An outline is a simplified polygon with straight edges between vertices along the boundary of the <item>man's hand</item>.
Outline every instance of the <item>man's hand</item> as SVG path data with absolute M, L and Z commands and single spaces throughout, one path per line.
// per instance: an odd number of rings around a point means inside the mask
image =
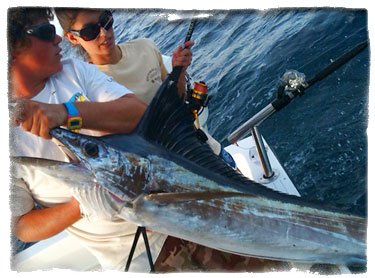
M 192 54 L 190 49 L 194 44 L 194 42 L 192 41 L 187 41 L 186 43 L 185 41 L 184 48 L 181 46 L 179 46 L 174 52 L 173 50 L 172 63 L 172 67 L 180 66 L 184 68 L 185 69 L 190 65 L 192 58 Z
M 192 53 L 190 49 L 194 44 L 194 42 L 192 41 L 188 41 L 184 43 L 184 48 L 181 46 L 180 46 L 173 52 L 172 61 L 172 65 L 173 67 L 178 66 L 182 66 L 185 71 L 187 67 L 191 64 L 192 58 Z
M 186 96 L 186 87 L 185 76 L 185 72 L 187 68 L 191 63 L 192 59 L 192 53 L 190 49 L 194 44 L 194 42 L 192 41 L 188 41 L 184 43 L 184 47 L 180 46 L 173 52 L 172 63 L 172 67 L 181 66 L 182 68 L 178 81 L 178 92 L 181 97 L 185 98 Z
M 45 139 L 52 139 L 49 133 L 50 129 L 63 125 L 65 123 L 67 116 L 67 112 L 63 104 L 48 104 L 30 100 L 26 99 L 18 100 L 13 110 L 11 115 L 13 124 L 17 126 L 20 124 L 25 131 L 30 132 Z

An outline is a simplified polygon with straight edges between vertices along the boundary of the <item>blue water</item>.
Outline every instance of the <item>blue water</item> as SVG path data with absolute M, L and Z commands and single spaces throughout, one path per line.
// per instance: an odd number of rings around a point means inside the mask
M 367 23 L 367 12 L 363 10 L 337 9 L 276 9 L 264 11 L 257 10 L 201 12 L 211 14 L 208 18 L 198 20 L 192 38 L 195 42 L 193 49 L 193 62 L 188 71 L 191 77 L 196 81 L 203 80 L 208 84 L 210 97 L 208 126 L 211 134 L 223 144 L 227 144 L 226 137 L 233 131 L 274 99 L 279 79 L 286 70 L 294 69 L 305 73 L 308 79 L 335 59 L 359 43 L 368 38 Z M 366 49 L 351 61 L 328 77 L 307 90 L 304 96 L 295 99 L 291 104 L 262 124 L 260 131 L 272 147 L 302 196 L 313 199 L 319 199 L 350 212 L 367 216 L 367 139 L 366 132 L 368 115 L 369 75 L 369 50 Z M 191 13 L 187 12 L 177 13 L 185 20 L 169 21 L 167 16 L 177 12 L 150 10 L 146 11 L 118 10 L 114 13 L 115 21 L 114 31 L 118 42 L 144 37 L 154 40 L 162 52 L 170 55 L 177 45 L 183 42 L 189 25 Z

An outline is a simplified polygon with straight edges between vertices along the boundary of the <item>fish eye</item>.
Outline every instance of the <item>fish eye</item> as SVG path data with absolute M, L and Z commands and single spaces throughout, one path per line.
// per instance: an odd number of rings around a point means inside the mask
M 93 158 L 98 156 L 99 150 L 98 145 L 96 143 L 89 141 L 88 141 L 83 144 L 82 149 L 83 152 L 86 156 L 93 157 Z

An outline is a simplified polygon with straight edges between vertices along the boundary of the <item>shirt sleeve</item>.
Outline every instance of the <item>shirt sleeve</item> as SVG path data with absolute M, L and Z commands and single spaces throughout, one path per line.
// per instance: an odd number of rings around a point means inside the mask
M 113 78 L 98 70 L 96 66 L 91 64 L 88 64 L 82 61 L 77 61 L 77 68 L 79 68 L 78 74 L 79 74 L 86 92 L 87 96 L 90 101 L 104 102 L 114 100 L 123 96 L 127 94 L 134 94 L 129 89 L 122 85 L 116 82 Z
M 10 206 L 12 217 L 18 217 L 23 215 L 30 211 L 34 208 L 34 200 L 32 197 L 32 195 L 25 182 L 21 179 L 12 178 L 11 180 L 10 201 Z

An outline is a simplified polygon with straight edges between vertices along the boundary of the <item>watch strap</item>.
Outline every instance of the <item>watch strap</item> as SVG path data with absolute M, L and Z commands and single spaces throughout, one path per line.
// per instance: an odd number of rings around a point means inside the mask
M 79 130 L 82 126 L 82 118 L 78 110 L 72 102 L 66 102 L 64 103 L 63 103 L 67 111 L 67 122 L 66 124 L 68 129 L 71 130 L 75 131 Z

